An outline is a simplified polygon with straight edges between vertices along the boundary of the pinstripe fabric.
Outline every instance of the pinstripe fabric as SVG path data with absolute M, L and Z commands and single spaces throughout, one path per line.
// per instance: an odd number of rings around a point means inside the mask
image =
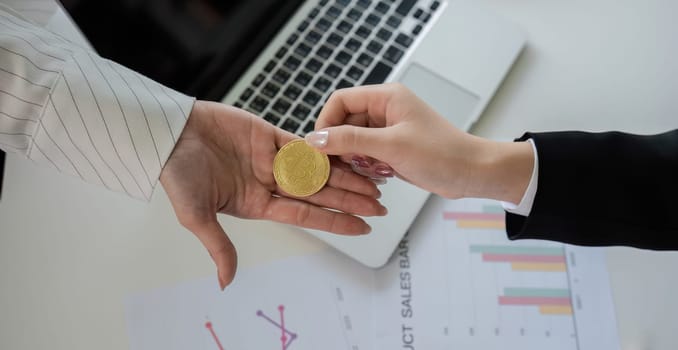
M 135 72 L 106 59 L 22 18 L 12 10 L 0 4 L 0 149 L 21 154 L 39 163 L 116 191 L 124 192 L 134 197 L 149 200 L 162 168 L 173 148 L 191 110 L 194 99 L 167 88 Z

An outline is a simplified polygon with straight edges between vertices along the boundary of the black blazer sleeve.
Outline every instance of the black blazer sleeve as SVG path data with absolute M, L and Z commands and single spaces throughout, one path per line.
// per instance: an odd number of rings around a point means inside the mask
M 507 231 L 510 239 L 546 239 L 581 245 L 621 245 L 660 250 L 678 250 L 678 129 L 664 134 L 645 136 L 613 132 L 598 133 L 570 132 L 526 133 L 517 142 L 532 138 L 537 148 L 539 169 L 537 189 L 531 212 L 528 217 L 507 213 L 506 220 Z

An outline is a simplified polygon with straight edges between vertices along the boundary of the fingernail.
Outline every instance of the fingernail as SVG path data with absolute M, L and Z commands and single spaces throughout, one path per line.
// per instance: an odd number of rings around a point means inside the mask
M 320 131 L 315 131 L 307 134 L 305 137 L 306 143 L 314 147 L 320 148 L 326 146 L 327 144 L 329 134 L 328 130 L 318 130 Z
M 393 169 L 389 167 L 385 166 L 377 166 L 374 171 L 375 171 L 376 174 L 385 177 L 393 177 Z
M 384 216 L 388 214 L 388 209 L 384 206 L 382 204 L 381 208 L 382 208 L 381 214 L 382 213 L 381 215 Z

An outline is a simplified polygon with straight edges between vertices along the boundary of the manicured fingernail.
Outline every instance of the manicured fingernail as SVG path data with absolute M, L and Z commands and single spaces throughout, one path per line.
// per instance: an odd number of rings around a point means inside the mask
M 376 174 L 385 177 L 393 177 L 394 173 L 392 168 L 385 166 L 377 166 L 374 171 Z
M 325 146 L 327 145 L 329 133 L 328 130 L 318 130 L 320 131 L 315 131 L 310 133 L 305 136 L 306 143 L 314 147 L 320 148 Z

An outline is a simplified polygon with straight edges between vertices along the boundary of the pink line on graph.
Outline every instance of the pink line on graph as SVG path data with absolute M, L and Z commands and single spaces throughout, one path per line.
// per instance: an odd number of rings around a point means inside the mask
M 524 262 L 547 263 L 565 263 L 566 259 L 565 256 L 555 256 L 533 255 L 525 255 L 503 254 L 493 254 L 483 253 L 482 256 L 482 260 L 486 262 Z
M 488 213 L 466 212 L 444 212 L 442 217 L 446 220 L 476 220 L 499 221 L 503 221 L 505 217 L 505 213 Z
M 281 339 L 282 345 L 282 350 L 286 350 L 290 345 L 297 337 L 297 334 L 290 331 L 284 327 L 284 306 L 280 305 L 278 308 L 280 315 L 281 319 L 280 323 L 276 322 L 265 314 L 260 310 L 256 311 L 256 315 L 263 318 L 268 322 L 280 329 L 282 333 Z M 289 335 L 289 338 L 286 337 Z
M 217 336 L 213 329 L 213 326 L 211 322 L 209 321 L 207 321 L 205 325 L 206 328 L 208 329 L 217 345 L 219 350 L 224 350 L 224 349 Z
M 284 305 L 279 305 L 278 309 L 280 314 L 281 326 L 281 333 L 282 331 L 281 337 L 282 349 L 284 350 L 286 347 L 286 343 L 287 339 L 285 331 L 284 314 Z
M 499 296 L 499 304 L 502 305 L 567 305 L 571 305 L 571 299 L 568 297 L 519 297 Z

